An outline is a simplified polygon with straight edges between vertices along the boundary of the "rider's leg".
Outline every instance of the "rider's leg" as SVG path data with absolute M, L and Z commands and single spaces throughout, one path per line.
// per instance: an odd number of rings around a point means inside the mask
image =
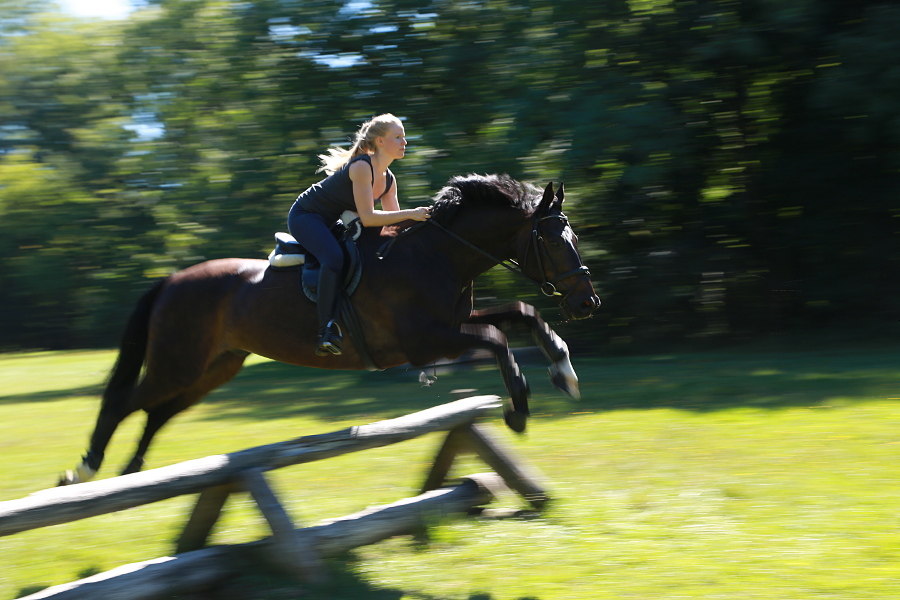
M 341 281 L 341 268 L 336 269 L 322 261 L 318 279 L 317 294 L 317 306 L 319 325 L 316 354 L 320 356 L 324 356 L 329 354 L 338 355 L 342 354 L 342 334 L 339 326 L 336 321 L 338 309 L 338 303 Z
M 296 213 L 292 211 L 289 220 L 290 233 L 303 244 L 305 248 L 317 258 L 320 264 L 317 291 L 317 308 L 319 324 L 318 338 L 316 344 L 316 354 L 322 356 L 331 354 L 336 355 L 341 354 L 342 335 L 337 322 L 338 303 L 343 265 L 343 251 L 331 231 L 331 225 L 320 216 L 313 213 Z

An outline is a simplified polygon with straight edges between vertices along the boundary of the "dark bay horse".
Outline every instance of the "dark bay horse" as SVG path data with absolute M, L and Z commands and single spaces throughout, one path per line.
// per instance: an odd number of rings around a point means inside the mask
M 407 223 L 388 228 L 366 228 L 358 241 L 364 272 L 352 299 L 368 351 L 360 352 L 357 339 L 349 338 L 341 356 L 318 357 L 314 352 L 317 323 L 316 308 L 301 291 L 296 270 L 275 270 L 264 260 L 229 258 L 199 263 L 157 282 L 138 302 L 126 326 L 117 360 L 109 377 L 87 454 L 76 470 L 65 473 L 60 484 L 89 480 L 100 467 L 108 443 L 122 419 L 142 408 L 148 415 L 136 452 L 122 474 L 139 471 L 154 434 L 173 416 L 200 401 L 206 394 L 236 376 L 250 352 L 293 365 L 332 369 L 361 369 L 369 367 L 366 355 L 381 369 L 407 364 L 422 367 L 442 358 L 455 358 L 472 349 L 487 349 L 495 356 L 511 401 L 505 408 L 506 423 L 517 432 L 525 430 L 529 389 L 498 326 L 512 324 L 526 325 L 550 362 L 553 384 L 570 395 L 578 396 L 577 380 L 565 342 L 542 320 L 533 306 L 521 302 L 485 310 L 473 310 L 473 279 L 502 261 L 514 260 L 519 271 L 538 284 L 546 295 L 553 295 L 567 319 L 588 318 L 600 304 L 577 248 L 577 238 L 562 211 L 564 195 L 562 185 L 554 195 L 552 183 L 543 191 L 503 175 L 454 177 L 434 198 L 431 220 L 416 227 Z M 383 258 L 376 257 L 388 240 L 393 242 Z

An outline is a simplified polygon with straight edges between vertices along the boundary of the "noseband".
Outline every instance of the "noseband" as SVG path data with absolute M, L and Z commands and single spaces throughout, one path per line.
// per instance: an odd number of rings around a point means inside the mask
M 542 283 L 525 274 L 525 263 L 520 267 L 521 273 L 538 284 L 542 293 L 547 297 L 562 296 L 565 300 L 574 290 L 574 285 L 565 295 L 558 291 L 556 285 L 562 280 L 574 276 L 591 278 L 590 270 L 584 265 L 557 275 L 552 279 L 547 279 L 542 252 L 550 262 L 551 270 L 554 274 L 557 270 L 546 247 L 546 243 L 539 230 L 540 223 L 552 219 L 560 219 L 566 227 L 570 226 L 567 217 L 561 214 L 543 217 L 534 221 L 529 246 L 525 253 L 525 262 L 527 262 L 530 251 L 533 247 L 538 271 L 544 279 Z

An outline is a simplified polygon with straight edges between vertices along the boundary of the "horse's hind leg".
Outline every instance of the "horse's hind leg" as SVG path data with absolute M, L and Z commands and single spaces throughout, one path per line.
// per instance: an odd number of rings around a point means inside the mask
M 151 408 L 146 408 L 147 419 L 143 433 L 135 452 L 122 474 L 134 473 L 141 470 L 144 463 L 144 457 L 156 433 L 174 416 L 197 403 L 212 390 L 230 380 L 239 372 L 247 355 L 225 352 L 214 360 L 200 378 L 193 385 L 165 403 L 156 405 Z
M 163 426 L 171 418 L 194 403 L 194 398 L 180 396 L 161 406 L 148 411 L 146 423 L 135 453 L 128 464 L 120 473 L 123 475 L 140 471 L 144 463 L 144 457 L 154 436 Z
M 104 405 L 99 412 L 96 424 L 90 439 L 89 448 L 78 467 L 73 471 L 67 471 L 60 477 L 58 485 L 66 485 L 88 481 L 93 478 L 101 466 L 106 449 L 114 433 L 122 421 L 136 409 L 124 405 Z
M 536 343 L 551 364 L 548 370 L 551 381 L 555 387 L 575 399 L 580 398 L 580 393 L 577 376 L 571 363 L 567 344 L 549 326 L 540 316 L 536 308 L 523 302 L 514 303 L 486 309 L 473 311 L 467 322 L 475 324 L 490 324 L 502 328 L 509 324 L 522 325 L 529 329 Z
M 95 427 L 90 439 L 89 449 L 85 456 L 83 465 L 93 470 L 92 475 L 100 468 L 106 448 L 116 430 L 123 420 L 136 410 L 126 403 L 125 405 L 102 406 Z

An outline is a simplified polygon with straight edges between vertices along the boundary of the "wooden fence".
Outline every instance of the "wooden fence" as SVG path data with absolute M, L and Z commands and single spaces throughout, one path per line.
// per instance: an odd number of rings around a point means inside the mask
M 228 577 L 235 560 L 245 560 L 249 554 L 262 556 L 299 579 L 321 584 L 329 578 L 322 559 L 383 539 L 420 530 L 432 518 L 468 512 L 491 501 L 496 490 L 506 487 L 519 493 L 537 511 L 549 500 L 542 477 L 502 444 L 479 418 L 496 413 L 501 401 L 495 396 L 474 396 L 397 418 L 320 435 L 314 435 L 228 454 L 212 456 L 134 474 L 40 491 L 22 499 L 0 502 L 0 536 L 114 512 L 186 494 L 200 494 L 172 556 L 125 566 L 79 581 L 46 589 L 26 599 L 74 600 L 91 598 L 149 600 L 205 589 Z M 425 479 L 420 496 L 298 530 L 265 479 L 266 471 L 393 444 L 438 431 L 448 432 Z M 272 530 L 272 537 L 247 544 L 206 547 L 206 541 L 230 493 L 249 492 Z M 472 475 L 453 486 L 443 487 L 456 456 L 472 451 L 490 467 L 494 473 Z

